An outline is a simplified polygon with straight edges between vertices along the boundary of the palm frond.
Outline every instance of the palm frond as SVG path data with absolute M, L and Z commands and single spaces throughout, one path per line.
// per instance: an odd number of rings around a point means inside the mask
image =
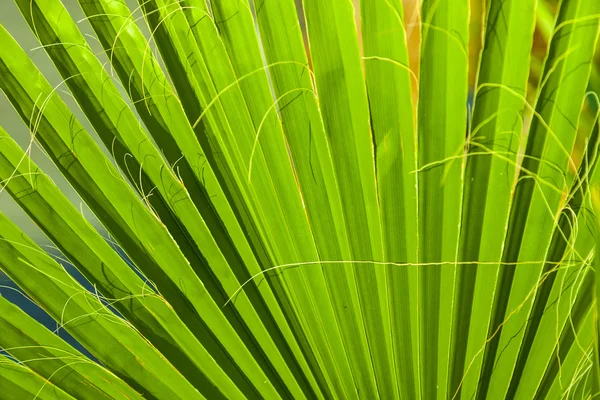
M 60 261 L 0 212 L 0 269 L 57 323 L 52 332 L 0 295 L 0 399 L 186 399 L 506 399 L 593 398 L 598 390 L 598 344 L 594 262 L 596 231 L 594 192 L 600 181 L 595 52 L 600 30 L 600 4 L 595 0 L 561 0 L 555 13 L 540 0 L 488 0 L 473 8 L 468 0 L 423 0 L 416 14 L 406 15 L 401 0 L 140 0 L 134 8 L 124 0 L 78 0 L 85 18 L 77 23 L 60 0 L 14 0 L 17 7 L 63 80 L 53 87 L 7 29 L 0 26 L 0 87 L 38 145 L 102 225 L 94 226 L 10 134 L 0 128 L 0 195 L 9 194 L 60 252 Z M 479 8 L 484 10 L 480 54 L 469 36 Z M 95 54 L 82 28 L 89 23 L 104 54 Z M 531 52 L 542 37 L 548 43 L 545 61 Z M 68 91 L 80 111 L 60 97 Z M 58 335 L 62 330 L 76 341 L 73 346 Z M 84 278 L 76 277 L 63 263 L 71 264 Z

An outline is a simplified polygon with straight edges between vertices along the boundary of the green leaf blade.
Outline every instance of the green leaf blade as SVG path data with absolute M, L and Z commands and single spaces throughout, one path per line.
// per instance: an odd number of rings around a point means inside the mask
M 454 295 L 455 264 L 457 257 L 457 245 L 460 225 L 464 140 L 466 129 L 466 117 L 468 65 L 468 26 L 469 6 L 467 1 L 452 3 L 426 0 L 422 4 L 422 33 L 419 86 L 418 131 L 419 244 L 419 262 L 428 264 L 419 268 L 420 330 L 420 363 L 428 367 L 422 372 L 421 395 L 426 398 L 447 398 L 448 365 L 450 361 L 450 337 L 449 328 L 452 324 L 452 299 Z M 438 68 L 441 63 L 445 68 Z

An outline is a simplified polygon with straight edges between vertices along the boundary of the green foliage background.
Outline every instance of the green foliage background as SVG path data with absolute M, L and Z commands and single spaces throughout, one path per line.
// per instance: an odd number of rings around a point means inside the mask
M 598 391 L 594 256 L 597 238 L 593 199 L 598 180 L 598 45 L 600 5 L 596 0 L 493 0 L 353 1 L 345 0 L 139 0 L 17 0 L 0 5 L 0 88 L 6 96 L 0 107 L 0 269 L 18 288 L 3 288 L 0 306 L 0 399 L 198 398 L 441 399 L 525 399 L 594 398 Z M 13 292 L 21 292 L 54 320 L 52 330 L 35 321 L 24 304 L 15 305 Z

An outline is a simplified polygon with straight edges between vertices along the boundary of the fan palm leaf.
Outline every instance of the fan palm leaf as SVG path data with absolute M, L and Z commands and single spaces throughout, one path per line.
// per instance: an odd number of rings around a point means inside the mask
M 0 25 L 0 87 L 32 135 L 29 148 L 19 147 L 12 133 L 0 128 L 0 190 L 7 192 L 61 253 L 50 254 L 0 212 L 0 269 L 57 323 L 54 333 L 0 295 L 0 398 L 83 399 L 258 399 L 505 399 L 592 398 L 598 390 L 598 374 L 592 366 L 597 343 L 593 260 L 595 245 L 594 189 L 600 182 L 597 116 L 586 107 L 598 99 L 588 90 L 600 28 L 600 3 L 594 0 L 560 0 L 553 25 L 548 20 L 552 12 L 534 0 L 486 0 L 481 53 L 469 46 L 470 5 L 468 0 L 422 0 L 417 18 L 405 14 L 401 0 L 252 0 L 140 0 L 135 10 L 124 0 L 78 0 L 85 18 L 77 23 L 60 0 L 14 0 L 26 22 L 64 80 L 53 87 L 7 29 Z M 30 157 L 31 145 L 41 147 L 103 227 L 95 226 Z M 537 16 L 549 46 L 535 93 L 528 89 Z M 95 54 L 81 27 L 89 23 L 102 50 Z M 420 36 L 419 61 L 411 60 L 408 37 Z M 78 107 L 66 105 L 64 93 L 73 97 Z M 479 58 L 476 74 L 469 70 L 473 58 Z M 70 345 L 59 333 L 66 332 L 76 341 Z M 83 277 L 78 279 L 65 265 L 73 266 Z M 477 77 L 470 93 L 469 75 Z M 591 130 L 579 119 L 593 120 Z

